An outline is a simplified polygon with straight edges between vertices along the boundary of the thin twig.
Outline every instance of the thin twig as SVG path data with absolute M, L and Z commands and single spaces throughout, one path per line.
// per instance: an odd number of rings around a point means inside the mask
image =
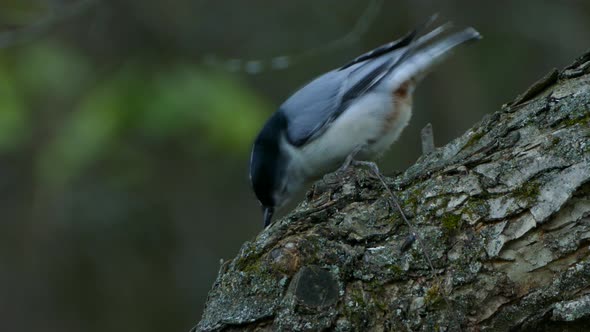
M 429 266 L 431 270 L 433 277 L 440 286 L 441 288 L 441 294 L 443 299 L 451 312 L 454 310 L 445 292 L 444 286 L 438 276 L 436 270 L 430 257 L 430 254 L 420 235 L 416 231 L 414 225 L 409 221 L 405 215 L 397 197 L 393 192 L 387 185 L 378 167 L 374 162 L 364 161 L 358 161 L 354 160 L 352 164 L 359 165 L 363 165 L 369 167 L 374 172 L 389 195 L 394 204 L 399 211 L 403 220 L 409 228 L 411 233 L 415 236 L 420 247 L 423 252 Z
M 433 130 L 432 126 L 429 122 L 421 131 L 422 151 L 422 155 L 426 155 L 434 151 L 435 149 L 434 139 L 433 134 Z
M 243 71 L 250 74 L 257 74 L 267 70 L 280 70 L 285 69 L 300 61 L 304 58 L 315 57 L 321 54 L 333 51 L 333 50 L 358 41 L 362 35 L 364 35 L 375 18 L 383 4 L 383 0 L 372 0 L 369 4 L 364 12 L 356 22 L 351 30 L 341 37 L 331 41 L 319 47 L 306 50 L 297 54 L 276 56 L 270 59 L 259 59 L 255 60 L 237 59 L 219 59 L 216 55 L 209 54 L 204 57 L 204 64 L 214 66 L 220 66 L 229 71 Z

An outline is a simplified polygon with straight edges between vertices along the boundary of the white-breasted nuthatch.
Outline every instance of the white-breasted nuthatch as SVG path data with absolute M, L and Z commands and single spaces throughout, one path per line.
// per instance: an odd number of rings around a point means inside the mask
M 354 59 L 350 63 L 321 75 L 296 92 L 282 104 L 266 123 L 254 142 L 250 162 L 250 178 L 253 189 L 264 211 L 264 226 L 269 226 L 275 209 L 285 204 L 292 195 L 308 181 L 335 170 L 352 154 L 362 160 L 373 158 L 382 154 L 399 136 L 411 118 L 412 94 L 417 83 L 457 45 L 482 38 L 475 29 L 469 28 L 443 37 L 441 34 L 447 30 L 448 25 L 441 26 L 425 34 L 424 31 L 432 20 L 400 39 L 381 46 Z

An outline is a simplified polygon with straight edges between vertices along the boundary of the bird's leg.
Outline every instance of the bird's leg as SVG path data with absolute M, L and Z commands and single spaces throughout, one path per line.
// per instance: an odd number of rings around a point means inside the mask
M 346 172 L 351 165 L 355 162 L 354 157 L 366 146 L 364 145 L 359 145 L 346 157 L 342 165 L 338 168 L 336 172 L 338 173 L 342 173 Z
M 359 145 L 347 156 L 342 164 L 334 173 L 338 179 L 341 186 L 344 185 L 345 181 L 345 176 L 346 172 L 350 167 L 353 163 L 355 161 L 354 158 L 358 153 L 360 151 L 366 146 L 364 145 Z
M 382 183 L 386 188 L 386 186 L 384 180 L 380 171 L 376 163 L 371 161 L 370 161 L 351 160 L 351 164 L 355 166 L 363 166 L 369 168 L 373 173 Z
M 335 171 L 331 174 L 334 174 L 338 180 L 340 187 L 344 186 L 345 180 L 345 175 L 346 171 L 350 168 L 350 166 L 355 164 L 354 157 L 367 145 L 365 144 L 356 147 L 345 159 L 341 166 Z M 329 196 L 330 198 L 328 203 L 329 205 L 333 204 L 332 198 L 331 198 L 334 193 L 334 189 L 330 187 L 329 192 Z

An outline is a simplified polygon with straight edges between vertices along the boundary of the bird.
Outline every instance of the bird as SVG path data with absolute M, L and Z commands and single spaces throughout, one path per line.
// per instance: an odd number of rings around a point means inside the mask
M 399 137 L 411 118 L 412 110 L 412 95 L 417 85 L 434 67 L 451 54 L 451 50 L 462 44 L 481 39 L 479 32 L 470 26 L 454 33 L 448 32 L 452 24 L 446 23 L 428 31 L 429 27 L 436 17 L 432 16 L 429 20 L 395 41 L 387 43 L 359 56 L 342 66 L 327 72 L 312 80 L 294 93 L 272 114 L 254 140 L 250 157 L 249 175 L 252 188 L 263 211 L 264 228 L 270 225 L 275 211 L 283 206 L 307 183 L 339 168 L 353 160 L 372 160 L 381 156 Z

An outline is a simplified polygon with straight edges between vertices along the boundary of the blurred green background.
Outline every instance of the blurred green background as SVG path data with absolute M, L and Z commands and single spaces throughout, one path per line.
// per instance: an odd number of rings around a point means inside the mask
M 217 273 L 220 259 L 233 257 L 243 242 L 253 238 L 261 229 L 261 213 L 249 186 L 247 168 L 250 145 L 264 121 L 289 94 L 311 78 L 407 31 L 436 11 L 459 26 L 472 25 L 482 33 L 484 40 L 461 49 L 427 78 L 416 92 L 414 117 L 398 143 L 379 164 L 385 173 L 406 168 L 419 157 L 419 129 L 431 121 L 437 145 L 442 145 L 521 92 L 553 67 L 564 67 L 590 46 L 590 1 L 383 1 L 370 22 L 362 19 L 356 33 L 350 34 L 370 2 L 357 0 L 241 1 L 173 0 L 169 1 L 107 0 L 0 0 L 0 330 L 14 331 L 186 331 L 199 320 L 207 294 Z M 266 59 L 260 72 L 257 64 L 230 59 Z M 274 70 L 267 69 L 270 60 L 278 61 Z

